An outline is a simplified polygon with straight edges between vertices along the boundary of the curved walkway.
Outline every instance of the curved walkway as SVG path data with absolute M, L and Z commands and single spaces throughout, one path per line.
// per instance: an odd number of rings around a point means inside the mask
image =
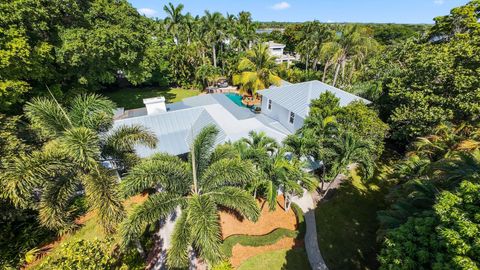
M 295 203 L 301 208 L 304 214 L 306 225 L 305 244 L 305 248 L 307 253 L 308 259 L 313 270 L 328 270 L 328 269 L 322 256 L 318 244 L 316 227 L 315 214 L 315 205 L 312 197 L 310 193 L 305 190 L 302 197 L 293 197 L 292 200 Z

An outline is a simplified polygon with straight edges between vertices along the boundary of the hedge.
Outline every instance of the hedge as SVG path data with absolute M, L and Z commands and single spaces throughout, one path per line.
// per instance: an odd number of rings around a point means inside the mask
M 226 238 L 222 244 L 222 249 L 224 254 L 228 257 L 232 257 L 232 247 L 238 244 L 245 246 L 251 246 L 255 247 L 269 245 L 273 244 L 285 237 L 296 238 L 299 232 L 283 228 L 278 228 L 265 235 L 233 235 Z

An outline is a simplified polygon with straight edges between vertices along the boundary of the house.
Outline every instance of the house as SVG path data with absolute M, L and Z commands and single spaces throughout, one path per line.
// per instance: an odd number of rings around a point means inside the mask
M 268 46 L 270 54 L 275 57 L 275 62 L 278 64 L 285 63 L 289 64 L 297 59 L 295 57 L 288 54 L 284 54 L 284 50 L 285 46 L 284 44 L 276 43 L 272 41 L 270 41 L 266 43 Z
M 275 87 L 257 92 L 262 96 L 262 109 L 260 114 L 253 113 L 250 109 L 237 105 L 226 94 L 210 94 L 187 98 L 180 102 L 166 104 L 163 97 L 144 99 L 145 108 L 130 110 L 118 110 L 115 116 L 113 129 L 123 125 L 141 125 L 147 128 L 155 134 L 160 141 L 154 150 L 143 146 L 136 146 L 136 152 L 141 157 L 147 157 L 156 152 L 163 152 L 175 155 L 186 155 L 190 150 L 190 145 L 193 139 L 203 128 L 209 125 L 215 125 L 219 131 L 215 144 L 234 142 L 247 137 L 250 131 L 263 132 L 268 136 L 273 138 L 280 143 L 289 135 L 293 133 L 301 127 L 308 113 L 311 101 L 327 91 L 331 92 L 340 98 L 340 104 L 344 106 L 355 100 L 369 101 L 318 81 L 312 81 L 304 83 L 292 84 L 286 82 L 279 87 Z
M 367 104 L 371 102 L 358 96 L 357 96 L 319 81 L 315 80 L 306 82 L 294 84 L 285 84 L 280 87 L 274 87 L 256 92 L 262 96 L 262 102 L 261 109 L 262 113 L 268 117 L 277 121 L 292 133 L 296 131 L 302 127 L 305 119 L 308 115 L 311 101 L 320 97 L 320 95 L 328 91 L 332 93 L 340 99 L 340 106 L 345 106 L 356 100 L 360 100 Z

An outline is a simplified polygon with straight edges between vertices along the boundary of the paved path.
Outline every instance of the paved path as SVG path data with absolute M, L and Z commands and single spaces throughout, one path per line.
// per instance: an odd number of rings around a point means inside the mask
M 322 256 L 318 245 L 317 236 L 315 216 L 315 205 L 311 194 L 304 189 L 304 193 L 302 197 L 293 197 L 292 200 L 295 203 L 301 208 L 304 213 L 305 221 L 306 225 L 305 244 L 305 248 L 307 253 L 308 259 L 313 270 L 328 270 L 328 269 Z

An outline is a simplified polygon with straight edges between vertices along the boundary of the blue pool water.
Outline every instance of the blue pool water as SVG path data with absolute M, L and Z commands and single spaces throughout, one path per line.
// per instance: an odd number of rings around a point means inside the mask
M 225 93 L 226 96 L 233 102 L 237 105 L 241 107 L 245 107 L 246 109 L 246 107 L 242 102 L 242 96 L 234 93 Z

